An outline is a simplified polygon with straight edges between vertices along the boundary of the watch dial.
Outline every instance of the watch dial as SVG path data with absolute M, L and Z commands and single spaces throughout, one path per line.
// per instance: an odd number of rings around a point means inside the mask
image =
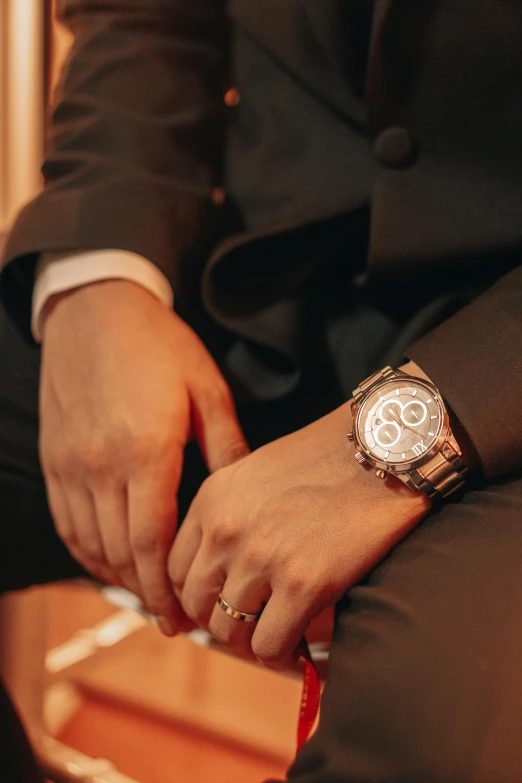
M 367 398 L 360 410 L 357 419 L 357 432 L 360 443 L 372 458 L 379 462 L 398 465 L 414 462 L 425 456 L 438 440 L 444 423 L 444 411 L 440 400 L 427 385 L 407 379 L 391 381 L 381 386 Z

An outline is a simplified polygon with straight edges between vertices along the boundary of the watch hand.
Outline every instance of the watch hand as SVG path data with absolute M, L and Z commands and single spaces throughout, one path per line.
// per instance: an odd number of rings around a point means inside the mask
M 395 423 L 396 423 L 402 427 L 407 429 L 416 435 L 419 435 L 419 433 L 406 424 L 397 412 L 391 411 L 391 414 L 394 419 Z

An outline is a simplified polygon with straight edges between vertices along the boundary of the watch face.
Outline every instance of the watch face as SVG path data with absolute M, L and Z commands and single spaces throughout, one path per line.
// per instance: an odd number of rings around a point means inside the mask
M 446 416 L 442 401 L 430 385 L 409 377 L 404 377 L 380 385 L 364 401 L 357 415 L 356 430 L 357 439 L 363 450 L 375 462 L 389 466 L 394 466 L 397 471 L 406 470 L 430 457 L 431 451 L 437 443 L 445 427 Z

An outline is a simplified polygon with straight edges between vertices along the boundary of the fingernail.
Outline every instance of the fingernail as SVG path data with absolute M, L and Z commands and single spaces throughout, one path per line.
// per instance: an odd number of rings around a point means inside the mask
M 158 626 L 160 630 L 164 635 L 168 637 L 174 637 L 177 633 L 177 629 L 174 625 L 169 619 L 164 616 L 156 616 L 156 621 Z

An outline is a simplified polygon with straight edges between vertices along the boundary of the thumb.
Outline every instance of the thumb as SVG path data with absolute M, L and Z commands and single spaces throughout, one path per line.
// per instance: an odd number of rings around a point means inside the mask
M 194 433 L 210 473 L 215 472 L 238 461 L 249 454 L 250 450 L 238 420 L 234 402 L 228 386 L 224 386 L 214 390 L 212 394 L 204 393 L 193 397 L 193 409 L 192 413 Z

